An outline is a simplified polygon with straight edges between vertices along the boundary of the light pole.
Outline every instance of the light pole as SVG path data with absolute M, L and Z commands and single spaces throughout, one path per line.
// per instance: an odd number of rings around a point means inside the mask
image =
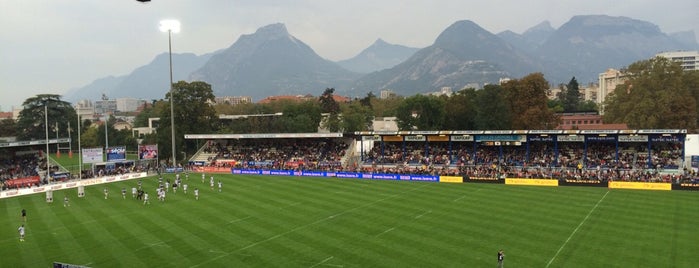
M 175 135 L 174 106 L 173 98 L 174 99 L 173 77 L 172 66 L 172 54 L 171 37 L 172 33 L 178 33 L 180 30 L 180 22 L 176 20 L 161 20 L 159 29 L 163 32 L 168 32 L 169 62 L 170 88 L 170 105 L 171 127 L 171 140 L 172 160 L 175 174 L 177 170 L 176 157 Z
M 83 160 L 82 156 L 81 139 L 81 114 L 78 113 L 78 143 L 79 163 L 79 171 L 78 169 L 79 175 L 79 179 L 82 180 L 82 174 Z

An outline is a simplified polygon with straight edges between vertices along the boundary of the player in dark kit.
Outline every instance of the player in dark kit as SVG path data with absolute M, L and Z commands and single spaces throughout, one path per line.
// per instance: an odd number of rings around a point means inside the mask
M 21 215 L 24 222 L 26 222 L 26 209 L 22 209 L 21 211 Z
M 504 266 L 504 256 L 505 258 L 504 252 L 503 250 L 499 250 L 497 255 L 498 261 L 498 268 L 503 268 Z

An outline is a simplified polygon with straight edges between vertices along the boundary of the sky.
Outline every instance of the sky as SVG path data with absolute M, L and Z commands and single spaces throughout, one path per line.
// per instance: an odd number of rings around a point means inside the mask
M 547 0 L 491 0 L 487 1 L 463 0 L 182 0 L 153 0 L 146 4 L 133 0 L 0 0 L 0 111 L 9 111 L 14 107 L 20 107 L 25 100 L 38 94 L 65 94 L 69 89 L 82 87 L 99 78 L 125 75 L 153 60 L 156 55 L 168 51 L 168 35 L 159 31 L 159 20 L 176 19 L 181 22 L 181 32 L 172 36 L 172 53 L 192 52 L 198 55 L 229 47 L 243 34 L 250 34 L 260 27 L 274 23 L 284 23 L 290 33 L 310 46 L 318 55 L 333 61 L 351 58 L 380 38 L 390 43 L 421 48 L 431 45 L 439 34 L 451 24 L 460 20 L 471 20 L 493 33 L 509 30 L 520 33 L 543 21 L 548 21 L 556 29 L 576 15 L 598 15 L 623 16 L 655 23 L 665 33 L 692 30 L 699 35 L 699 0 L 658 1 L 654 0 L 615 1 L 601 0 L 573 1 Z

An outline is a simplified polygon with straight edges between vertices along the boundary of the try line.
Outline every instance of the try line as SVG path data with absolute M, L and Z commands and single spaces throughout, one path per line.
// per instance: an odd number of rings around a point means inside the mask
M 573 231 L 556 253 L 547 264 L 546 267 L 547 268 L 551 265 L 557 256 L 567 244 L 576 233 L 579 229 L 587 220 L 591 214 L 592 214 L 602 201 L 603 201 L 610 191 L 608 190 L 605 194 L 595 205 L 589 212 L 586 216 L 580 223 Z

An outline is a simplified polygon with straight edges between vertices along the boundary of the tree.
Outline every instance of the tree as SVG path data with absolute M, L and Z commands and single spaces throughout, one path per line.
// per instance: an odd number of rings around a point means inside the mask
M 398 127 L 402 130 L 410 130 L 414 129 L 423 130 L 442 130 L 446 114 L 446 110 L 444 109 L 445 103 L 443 99 L 433 96 L 416 95 L 405 99 L 402 103 L 401 103 L 396 112 Z
M 547 105 L 548 98 L 547 91 L 549 87 L 549 83 L 545 80 L 543 74 L 539 73 L 534 73 L 517 80 L 518 79 L 511 80 L 503 84 L 506 98 L 511 114 L 512 129 L 552 129 L 558 125 L 558 119 L 553 112 Z
M 460 130 L 475 129 L 476 102 L 475 104 L 476 89 L 470 88 L 468 89 L 463 89 L 448 97 L 444 96 L 442 97 L 445 102 L 445 111 L 448 116 L 445 116 L 444 125 L 444 129 L 455 130 Z
M 652 59 L 635 62 L 624 71 L 629 78 L 624 84 L 618 86 L 608 97 L 605 106 L 604 121 L 612 123 L 625 123 L 631 128 L 643 129 L 652 128 L 696 129 L 697 125 L 697 102 L 690 89 L 693 78 L 692 74 L 684 71 L 680 64 L 663 57 L 657 57 Z
M 281 130 L 278 132 L 296 133 L 317 132 L 321 119 L 321 109 L 319 103 L 316 101 L 304 101 L 304 102 L 288 105 L 283 112 L 282 118 L 276 122 L 276 127 L 274 128 Z
M 339 118 L 340 106 L 335 100 L 333 95 L 334 91 L 334 88 L 327 88 L 319 98 L 319 101 L 322 112 L 328 114 L 322 121 L 322 126 L 331 132 L 337 132 L 341 131 L 341 123 Z
M 50 94 L 41 94 L 34 97 L 28 98 L 23 104 L 24 109 L 20 112 L 17 124 L 18 139 L 23 140 L 46 139 L 45 106 L 47 111 L 49 137 L 55 138 L 58 132 L 60 137 L 66 137 L 69 122 L 74 126 L 77 122 L 77 115 L 70 103 L 62 100 L 60 95 Z
M 17 126 L 16 128 L 17 122 L 13 119 L 7 119 L 5 120 L 0 120 L 0 137 L 12 137 L 17 135 Z
M 374 98 L 370 98 L 370 102 L 373 112 L 374 117 L 390 117 L 397 116 L 396 112 L 398 107 L 400 106 L 403 101 L 403 97 L 391 97 L 384 99 Z
M 565 88 L 562 100 L 563 106 L 565 112 L 574 112 L 578 111 L 581 100 L 581 96 L 579 90 L 579 84 L 574 76 L 569 82 Z
M 360 99 L 360 103 L 361 105 L 369 108 L 369 109 L 373 109 L 372 104 L 372 100 L 377 98 L 376 97 L 373 93 L 374 92 L 369 92 L 364 98 Z
M 373 118 L 372 113 L 370 107 L 364 105 L 359 101 L 354 101 L 346 105 L 341 105 L 342 115 L 342 128 L 344 132 L 364 131 L 368 130 L 370 125 Z
M 143 110 L 135 117 L 134 122 L 134 127 L 147 127 L 149 123 L 149 119 L 157 117 L 164 112 L 169 108 L 168 102 L 163 100 L 155 101 L 155 100 L 150 104 L 146 104 Z
M 168 92 L 165 97 L 168 99 L 172 96 L 174 104 L 174 120 L 176 123 L 175 139 L 177 159 L 182 160 L 181 156 L 182 152 L 186 152 L 190 155 L 197 149 L 196 142 L 192 140 L 184 140 L 184 134 L 191 134 L 214 133 L 219 127 L 219 119 L 209 101 L 213 101 L 214 97 L 212 89 L 210 85 L 204 82 L 196 81 L 189 83 L 185 81 L 179 81 L 173 85 L 173 93 Z M 171 120 L 169 102 L 167 102 L 167 109 L 160 111 L 160 123 L 157 131 L 160 155 L 165 156 L 171 155 Z
M 510 107 L 506 99 L 505 89 L 498 85 L 486 85 L 483 89 L 476 92 L 475 102 L 479 104 L 476 108 L 476 115 L 474 119 L 475 129 L 484 130 L 503 130 L 512 129 Z

